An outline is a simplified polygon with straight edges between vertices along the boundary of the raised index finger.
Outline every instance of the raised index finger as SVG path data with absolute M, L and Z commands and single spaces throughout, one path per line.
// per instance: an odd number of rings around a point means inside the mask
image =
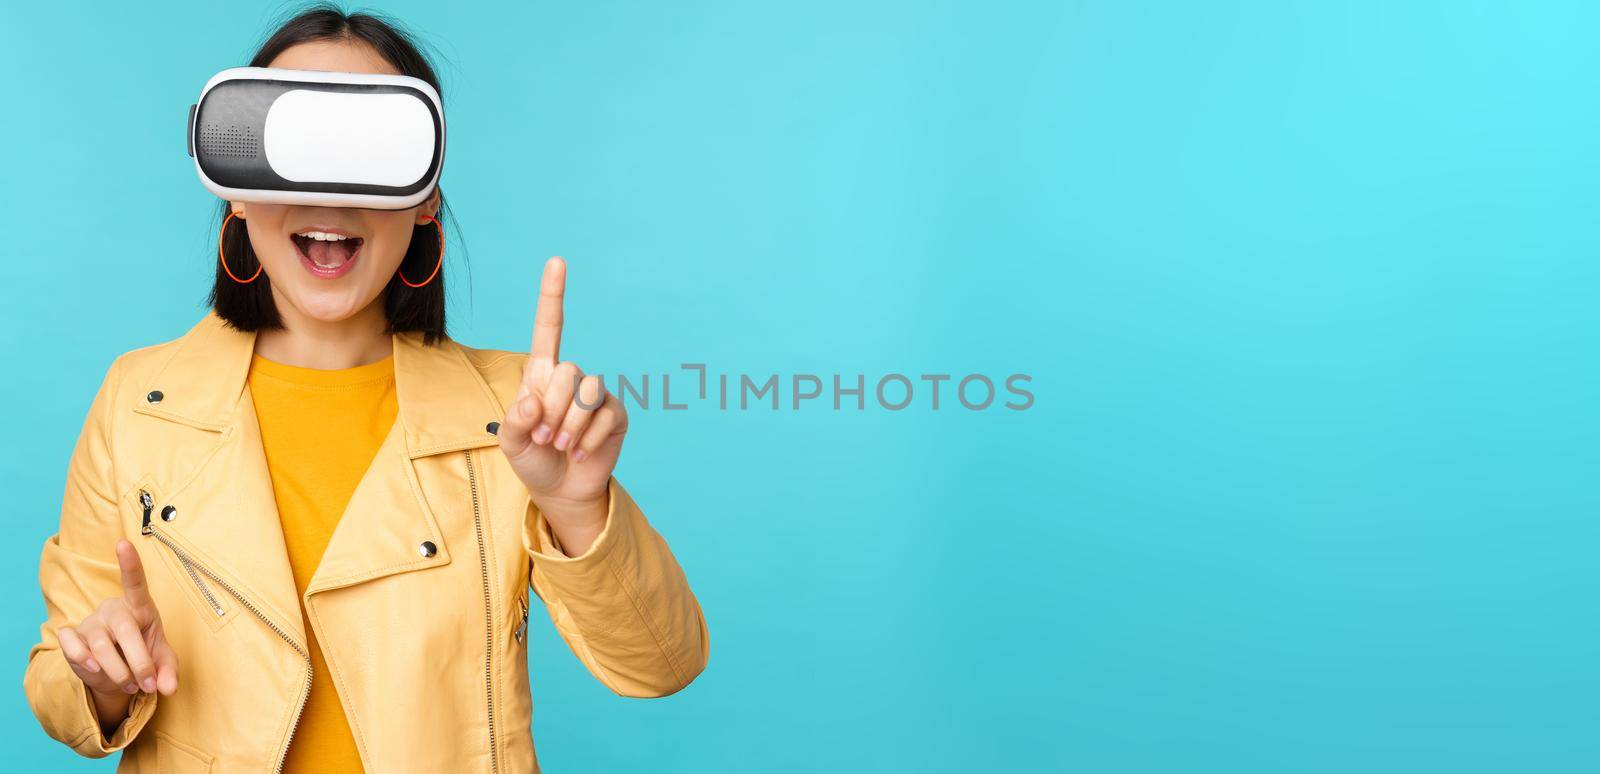
M 154 620 L 156 607 L 150 595 L 146 578 L 141 562 L 133 545 L 128 540 L 120 540 L 117 545 L 116 550 L 125 600 L 143 625 Z
M 564 289 L 566 276 L 566 266 L 561 256 L 551 258 L 545 265 L 541 279 L 530 356 L 537 359 L 546 359 L 552 363 L 558 361 L 563 319 Z

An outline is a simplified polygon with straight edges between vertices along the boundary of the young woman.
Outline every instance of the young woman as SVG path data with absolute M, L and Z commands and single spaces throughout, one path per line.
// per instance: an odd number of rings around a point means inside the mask
M 701 611 L 670 551 L 613 476 L 628 418 L 598 380 L 559 356 L 566 265 L 553 258 L 542 272 L 530 353 L 471 349 L 446 336 L 438 189 L 418 207 L 399 211 L 226 202 L 211 312 L 177 340 L 125 353 L 113 363 L 91 406 L 69 465 L 60 530 L 44 545 L 40 577 L 49 615 L 25 673 L 25 694 L 47 733 L 82 754 L 97 758 L 123 749 L 120 771 L 523 772 L 536 770 L 525 645 L 530 585 L 570 647 L 602 683 L 622 696 L 659 697 L 684 688 L 706 665 L 708 640 Z M 405 35 L 378 18 L 318 7 L 291 20 L 268 39 L 250 64 L 291 69 L 401 74 L 439 85 L 432 69 Z

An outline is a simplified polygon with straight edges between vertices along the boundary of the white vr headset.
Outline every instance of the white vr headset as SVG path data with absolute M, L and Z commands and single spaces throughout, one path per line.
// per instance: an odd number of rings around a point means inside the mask
M 234 201 L 395 210 L 416 206 L 429 196 L 439 180 L 444 157 L 445 131 L 443 109 L 436 91 L 424 81 L 407 76 L 246 67 L 223 70 L 207 82 L 196 104 L 189 108 L 188 149 L 202 183 L 217 196 Z

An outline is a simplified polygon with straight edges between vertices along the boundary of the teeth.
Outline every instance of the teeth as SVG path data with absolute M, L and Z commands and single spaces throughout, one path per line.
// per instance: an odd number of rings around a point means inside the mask
M 298 233 L 297 236 L 313 239 L 319 241 L 342 241 L 352 238 L 348 236 L 318 231 L 307 231 Z

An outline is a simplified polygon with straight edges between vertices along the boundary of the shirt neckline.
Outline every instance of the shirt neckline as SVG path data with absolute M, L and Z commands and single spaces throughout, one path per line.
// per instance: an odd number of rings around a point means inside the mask
M 393 378 L 393 354 L 374 362 L 342 369 L 317 369 L 286 364 L 268 359 L 252 352 L 251 373 L 302 386 L 324 388 L 345 388 L 387 381 Z

